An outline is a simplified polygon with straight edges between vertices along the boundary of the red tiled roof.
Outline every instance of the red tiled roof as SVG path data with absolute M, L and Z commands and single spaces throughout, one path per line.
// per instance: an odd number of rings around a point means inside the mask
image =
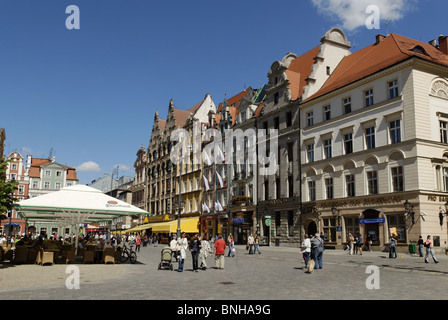
M 380 42 L 371 45 L 347 56 L 342 60 L 329 78 L 320 90 L 306 100 L 307 101 L 311 100 L 326 94 L 392 66 L 409 58 L 416 57 L 441 65 L 448 66 L 448 55 L 443 54 L 440 50 L 429 44 L 418 41 L 392 33 Z M 428 55 L 413 51 L 417 46 L 421 47 Z
M 318 46 L 313 49 L 302 55 L 294 59 L 290 64 L 288 68 L 285 73 L 290 83 L 289 88 L 291 92 L 291 96 L 292 100 L 296 100 L 298 98 L 302 95 L 303 87 L 307 85 L 306 79 L 307 79 L 311 72 L 311 68 L 315 62 L 315 57 L 319 54 L 320 46 Z

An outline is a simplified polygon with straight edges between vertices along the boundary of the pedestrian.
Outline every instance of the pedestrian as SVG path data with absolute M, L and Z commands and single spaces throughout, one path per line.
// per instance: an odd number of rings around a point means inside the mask
M 207 239 L 206 236 L 203 236 L 201 240 L 201 246 L 199 254 L 200 264 L 200 268 L 204 269 L 202 270 L 207 270 L 207 266 L 206 259 L 210 256 L 212 252 L 211 250 L 210 243 Z
M 324 241 L 317 232 L 313 239 L 309 240 L 311 241 L 311 246 L 313 254 L 313 258 L 315 262 L 315 269 L 322 269 L 323 267 L 323 259 Z
M 235 256 L 234 249 L 234 239 L 232 235 L 230 234 L 229 233 L 228 240 L 228 244 L 229 248 L 228 257 L 232 256 L 233 257 Z
M 417 244 L 419 249 L 419 253 L 420 257 L 421 257 L 425 256 L 423 255 L 424 241 L 421 235 L 420 234 L 419 239 Z
M 185 233 L 182 233 L 182 235 L 180 239 L 178 239 L 179 253 L 180 253 L 178 263 L 179 261 L 178 268 L 178 272 L 183 272 L 183 268 L 186 257 L 186 253 L 188 249 L 188 241 Z
M 251 233 L 248 238 L 249 252 L 249 254 L 254 254 L 254 238 L 252 234 L 253 233 Z
M 255 254 L 256 250 L 260 255 L 261 253 L 259 247 L 259 243 L 260 239 L 258 235 L 256 235 L 254 241 L 254 247 L 255 245 L 254 254 Z
M 224 259 L 226 244 L 221 235 L 218 235 L 218 239 L 215 243 L 214 245 L 215 251 L 215 265 L 216 269 L 220 269 L 223 270 L 224 266 Z
M 365 244 L 366 244 L 367 251 L 371 252 L 372 238 L 370 234 L 367 234 L 366 240 Z
M 354 235 L 354 254 L 357 255 L 358 253 L 358 236 L 356 235 Z
M 137 235 L 136 239 L 135 240 L 136 250 L 135 250 L 136 252 L 140 252 L 140 251 L 141 240 L 140 235 Z
M 358 250 L 359 250 L 359 254 L 362 255 L 363 243 L 361 234 L 358 234 L 357 242 Z
M 174 235 L 170 243 L 170 248 L 172 252 L 172 257 L 174 257 L 176 262 L 178 262 L 179 250 L 179 246 L 177 241 L 177 237 L 178 236 Z
M 432 236 L 428 235 L 425 243 L 426 251 L 425 259 L 425 263 L 429 263 L 428 258 L 428 257 L 430 253 L 435 263 L 438 263 L 438 261 L 435 256 L 434 254 L 432 240 L 431 242 L 431 237 Z
M 198 272 L 198 262 L 200 247 L 200 241 L 198 237 L 198 234 L 195 234 L 193 238 L 191 240 L 189 246 L 190 251 L 192 256 L 192 260 L 193 270 L 194 272 Z
M 305 235 L 305 238 L 300 247 L 301 248 L 301 252 L 305 263 L 305 270 L 308 266 L 308 263 L 310 259 L 311 251 L 311 242 L 309 237 L 306 233 Z
M 396 247 L 397 241 L 394 234 L 392 234 L 390 240 L 389 246 L 390 250 L 389 254 L 389 258 L 397 258 Z
M 354 245 L 354 238 L 350 232 L 348 235 L 349 254 L 349 255 L 353 255 Z

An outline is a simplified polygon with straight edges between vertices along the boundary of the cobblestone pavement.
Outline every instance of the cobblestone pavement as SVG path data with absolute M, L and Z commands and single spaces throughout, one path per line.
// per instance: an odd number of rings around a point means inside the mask
M 408 300 L 447 299 L 446 290 L 448 286 L 448 255 L 438 255 L 440 263 L 436 264 L 431 260 L 427 265 L 423 259 L 414 255 L 400 254 L 397 259 L 389 259 L 386 252 L 366 252 L 362 255 L 348 255 L 345 251 L 325 250 L 324 255 L 324 268 L 311 274 L 304 273 L 304 263 L 296 248 L 274 247 L 261 247 L 262 254 L 248 255 L 244 247 L 237 245 L 237 256 L 233 258 L 226 256 L 224 270 L 215 270 L 213 257 L 209 257 L 207 262 L 210 269 L 193 273 L 191 256 L 187 255 L 184 272 L 165 270 L 158 270 L 162 245 L 157 247 L 142 247 L 136 264 L 76 264 L 80 272 L 80 289 L 66 289 L 66 279 L 72 274 L 66 272 L 67 265 L 58 264 L 51 266 L 0 264 L 0 296 L 2 300 L 104 300 L 221 300 L 225 297 L 234 300 L 353 300 Z M 368 266 L 376 266 L 379 271 L 379 289 L 367 289 L 366 282 L 371 274 L 366 272 Z M 173 262 L 175 271 L 178 263 Z

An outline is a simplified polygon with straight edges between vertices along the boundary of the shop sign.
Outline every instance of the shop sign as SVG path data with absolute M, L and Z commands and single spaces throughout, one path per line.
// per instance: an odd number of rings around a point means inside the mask
M 266 219 L 265 221 L 265 225 L 269 227 L 270 225 L 271 227 L 271 223 L 270 219 Z
M 245 222 L 244 218 L 233 218 L 233 222 L 237 224 L 242 223 L 244 223 Z
M 359 219 L 359 224 L 372 224 L 381 223 L 385 223 L 385 218 L 375 218 L 373 219 Z

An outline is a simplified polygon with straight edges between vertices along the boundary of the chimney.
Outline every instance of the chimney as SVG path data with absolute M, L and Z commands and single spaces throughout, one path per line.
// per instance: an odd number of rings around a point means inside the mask
M 448 41 L 447 36 L 440 35 L 438 39 L 439 43 L 439 50 L 443 53 L 447 55 L 448 55 Z
M 376 37 L 376 44 L 378 44 L 386 38 L 387 37 L 381 34 L 378 34 Z
M 436 39 L 429 41 L 429 44 L 436 48 L 438 48 L 437 41 Z

